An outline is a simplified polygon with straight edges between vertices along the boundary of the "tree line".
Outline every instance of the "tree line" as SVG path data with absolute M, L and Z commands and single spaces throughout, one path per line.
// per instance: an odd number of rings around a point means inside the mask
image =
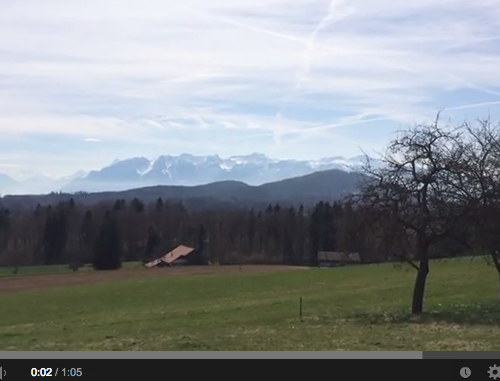
M 381 219 L 371 224 L 364 223 L 369 210 L 345 201 L 317 203 L 313 208 L 271 205 L 261 211 L 249 208 L 190 210 L 181 202 L 170 202 L 159 197 L 156 202 L 147 204 L 135 198 L 130 201 L 119 199 L 112 203 L 103 202 L 90 206 L 77 204 L 72 199 L 52 205 L 38 206 L 32 210 L 24 208 L 9 209 L 3 208 L 0 213 L 0 266 L 48 265 L 65 264 L 78 268 L 84 264 L 92 264 L 98 269 L 119 269 L 123 261 L 140 261 L 144 263 L 157 258 L 180 244 L 200 249 L 206 257 L 206 262 L 215 264 L 246 263 L 308 265 L 317 266 L 318 251 L 347 251 L 360 253 L 362 261 L 367 263 L 399 260 L 402 246 L 387 239 L 388 222 Z M 466 247 L 458 245 L 452 240 L 445 241 L 441 246 L 432 252 L 430 256 L 452 256 L 466 254 Z
M 363 261 L 385 261 L 383 242 L 377 242 L 376 235 L 368 231 L 352 235 L 348 228 L 356 213 L 350 205 L 339 202 L 321 202 L 312 208 L 298 207 L 282 207 L 278 204 L 270 205 L 264 210 L 256 210 L 249 208 L 190 210 L 181 202 L 170 202 L 159 197 L 157 202 L 146 204 L 136 198 L 128 202 L 122 198 L 112 203 L 101 203 L 90 206 L 79 205 L 72 200 L 60 202 L 55 205 L 38 206 L 33 210 L 23 208 L 13 209 L 2 208 L 0 215 L 0 262 L 2 266 L 44 265 L 67 264 L 73 266 L 95 264 L 98 269 L 119 268 L 122 261 L 139 261 L 146 262 L 159 257 L 181 243 L 202 250 L 208 262 L 215 264 L 242 263 L 281 263 L 303 265 L 316 265 L 318 251 L 337 251 L 354 249 L 362 252 Z M 107 257 L 112 264 L 104 266 Z

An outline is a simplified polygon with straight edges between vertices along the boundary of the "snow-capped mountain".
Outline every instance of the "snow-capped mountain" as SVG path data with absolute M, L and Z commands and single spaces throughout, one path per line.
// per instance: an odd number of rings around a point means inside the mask
M 80 171 L 70 176 L 56 178 L 45 175 L 28 172 L 20 174 L 16 177 L 0 174 L 0 195 L 11 194 L 41 194 L 60 191 L 67 192 L 88 192 L 119 191 L 157 185 L 183 185 L 187 186 L 200 185 L 214 182 L 231 180 L 244 182 L 250 185 L 257 185 L 310 174 L 314 172 L 332 169 L 339 169 L 347 172 L 362 171 L 362 166 L 365 162 L 365 156 L 346 158 L 338 156 L 316 160 L 285 160 L 273 159 L 259 153 L 254 153 L 249 155 L 234 156 L 227 158 L 222 158 L 217 155 L 198 156 L 189 154 L 173 155 L 163 155 L 153 159 L 138 157 L 114 161 L 109 165 L 101 169 L 88 172 Z M 379 165 L 376 160 L 374 164 Z
M 237 156 L 222 158 L 217 155 L 199 156 L 188 154 L 174 155 L 165 155 L 152 159 L 138 157 L 114 162 L 110 165 L 99 170 L 91 171 L 85 176 L 74 180 L 62 187 L 62 191 L 69 192 L 85 191 L 89 192 L 108 191 L 118 191 L 135 188 L 158 185 L 180 185 L 191 186 L 229 180 L 241 181 L 251 185 L 256 185 L 304 175 L 319 171 L 331 169 L 340 169 L 348 172 L 361 171 L 365 159 L 363 155 L 347 159 L 342 157 L 333 157 L 309 161 L 273 159 L 259 153 L 254 153 L 249 155 Z

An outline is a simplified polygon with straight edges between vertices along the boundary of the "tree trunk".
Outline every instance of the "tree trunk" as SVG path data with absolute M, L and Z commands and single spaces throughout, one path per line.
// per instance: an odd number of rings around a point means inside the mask
M 500 264 L 499 255 L 497 251 L 491 251 L 492 254 L 491 254 L 494 265 L 497 271 L 497 273 L 499 277 L 499 294 L 498 297 L 500 302 Z
M 421 314 L 423 311 L 423 307 L 425 291 L 427 277 L 429 272 L 428 245 L 425 239 L 420 237 L 417 241 L 417 253 L 419 261 L 419 268 L 415 282 L 413 295 L 412 302 L 412 314 Z
M 423 305 L 427 276 L 429 272 L 428 260 L 420 261 L 420 264 L 415 283 L 414 288 L 412 303 L 412 314 L 421 314 L 423 311 Z
M 498 274 L 499 276 L 499 293 L 498 298 L 500 302 L 500 273 Z

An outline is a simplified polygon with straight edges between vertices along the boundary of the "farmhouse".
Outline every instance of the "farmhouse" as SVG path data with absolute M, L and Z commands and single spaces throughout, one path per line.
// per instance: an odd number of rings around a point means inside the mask
M 161 267 L 167 266 L 188 265 L 198 265 L 202 264 L 199 252 L 193 248 L 184 245 L 180 245 L 160 258 L 154 260 L 144 265 L 148 268 Z
M 318 267 L 330 267 L 343 266 L 347 264 L 357 264 L 361 263 L 361 259 L 359 253 L 343 252 L 335 252 L 320 251 L 318 254 Z

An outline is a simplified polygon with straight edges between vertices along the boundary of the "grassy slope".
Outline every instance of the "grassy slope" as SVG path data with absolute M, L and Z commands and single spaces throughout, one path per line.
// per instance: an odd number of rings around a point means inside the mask
M 335 269 L 294 270 L 268 274 L 245 274 L 132 279 L 103 285 L 79 286 L 63 289 L 1 296 L 0 333 L 0 350 L 496 350 L 500 341 L 500 307 L 497 298 L 497 278 L 493 269 L 480 260 L 433 264 L 429 280 L 426 309 L 433 312 L 413 322 L 407 313 L 414 276 L 414 271 L 397 269 L 390 265 L 381 265 Z M 298 298 L 304 297 L 304 323 L 298 319 Z

